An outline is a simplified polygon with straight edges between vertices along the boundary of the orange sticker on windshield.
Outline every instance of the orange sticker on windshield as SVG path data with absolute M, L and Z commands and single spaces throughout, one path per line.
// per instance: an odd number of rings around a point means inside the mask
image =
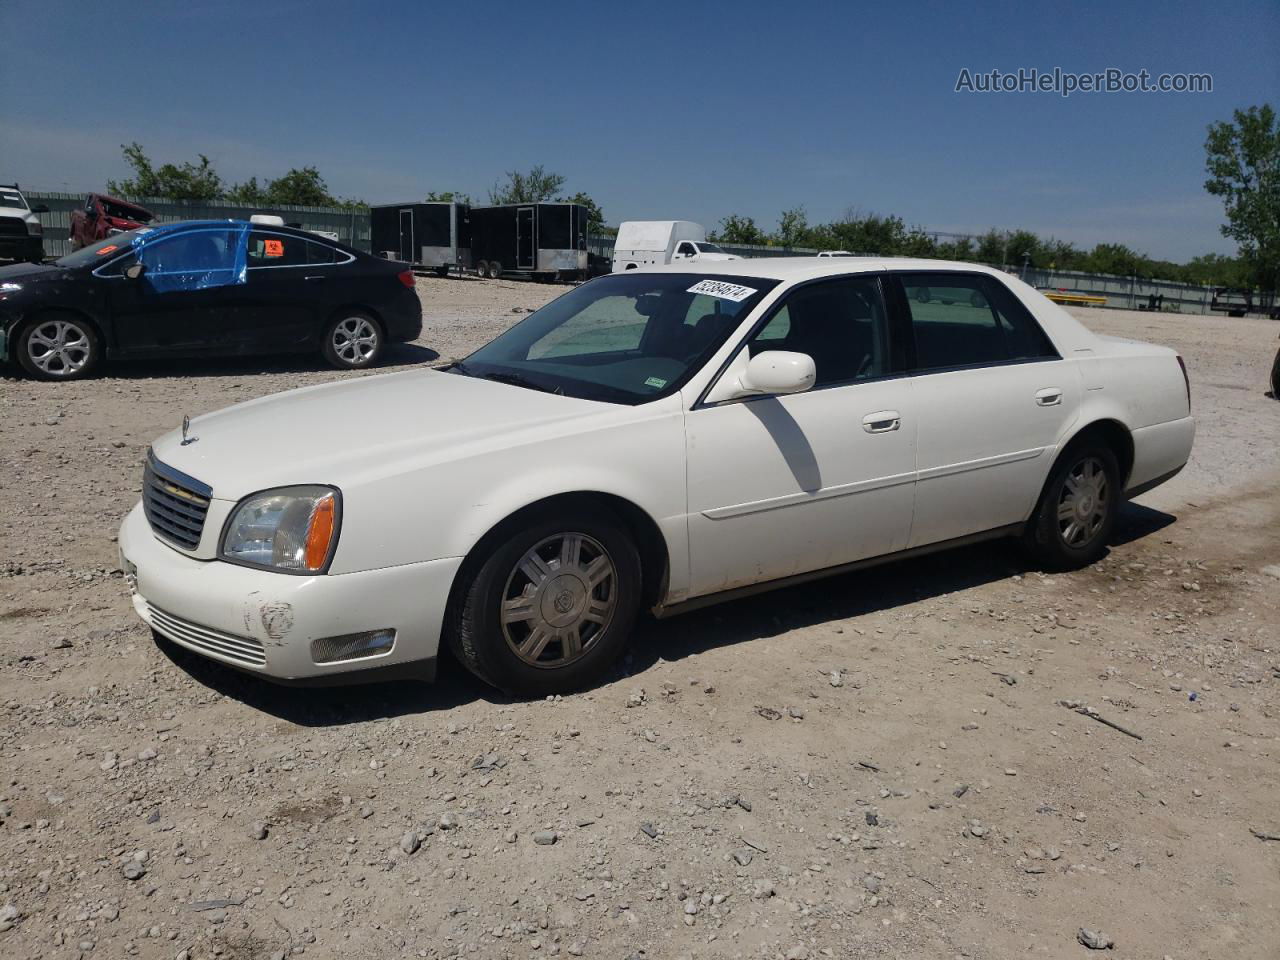
M 284 246 L 282 240 L 270 239 L 264 240 L 264 255 L 269 258 L 280 257 L 284 257 Z
M 96 251 L 96 255 L 100 256 L 108 254 L 119 249 L 118 245 L 111 244 L 100 248 Z

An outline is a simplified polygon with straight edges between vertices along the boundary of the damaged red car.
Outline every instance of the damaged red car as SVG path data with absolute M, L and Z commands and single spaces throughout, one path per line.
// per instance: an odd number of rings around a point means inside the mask
M 71 215 L 70 238 L 72 249 L 76 250 L 105 239 L 109 236 L 131 230 L 150 223 L 155 219 L 155 215 L 144 207 L 111 196 L 93 193 L 89 195 L 83 208 L 73 211 Z

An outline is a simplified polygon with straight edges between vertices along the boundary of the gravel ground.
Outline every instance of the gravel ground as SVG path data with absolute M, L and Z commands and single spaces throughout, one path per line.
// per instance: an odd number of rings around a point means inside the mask
M 1188 470 L 1126 511 L 1108 558 L 1089 570 L 1051 577 L 1027 570 L 1008 548 L 973 548 L 787 590 L 641 627 L 632 655 L 611 681 L 582 695 L 528 703 L 503 700 L 446 662 L 437 684 L 330 690 L 280 689 L 155 644 L 133 615 L 116 566 L 114 530 L 137 495 L 146 443 L 187 414 L 341 375 L 304 360 L 114 366 L 87 383 L 56 385 L 0 380 L 0 621 L 6 642 L 0 652 L 0 955 L 6 958 L 535 957 L 661 958 L 1081 958 L 1111 939 L 1116 958 L 1274 958 L 1280 938 L 1280 637 L 1279 405 L 1262 394 L 1279 326 L 1257 321 L 1084 310 L 1090 327 L 1177 346 L 1190 367 L 1201 434 Z M 396 350 L 393 366 L 457 357 L 564 289 L 518 282 L 420 281 L 428 318 L 421 342 Z

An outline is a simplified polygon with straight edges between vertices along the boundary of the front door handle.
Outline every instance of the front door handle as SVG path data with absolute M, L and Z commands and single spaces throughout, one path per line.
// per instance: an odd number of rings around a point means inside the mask
M 323 281 L 326 277 L 323 275 L 311 275 L 309 276 L 304 276 L 304 280 L 309 281 Z
M 1036 392 L 1035 397 L 1036 404 L 1040 406 L 1050 406 L 1060 404 L 1063 397 L 1063 391 L 1059 388 L 1045 388 Z
M 862 419 L 863 428 L 866 432 L 874 434 L 891 432 L 899 429 L 901 424 L 900 414 L 896 411 L 886 410 L 869 414 Z

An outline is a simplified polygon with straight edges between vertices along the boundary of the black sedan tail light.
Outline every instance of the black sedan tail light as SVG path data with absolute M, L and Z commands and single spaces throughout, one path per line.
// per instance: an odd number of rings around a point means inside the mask
M 403 285 L 409 289 L 414 289 L 414 276 L 412 270 L 406 270 L 398 273 L 398 278 Z

